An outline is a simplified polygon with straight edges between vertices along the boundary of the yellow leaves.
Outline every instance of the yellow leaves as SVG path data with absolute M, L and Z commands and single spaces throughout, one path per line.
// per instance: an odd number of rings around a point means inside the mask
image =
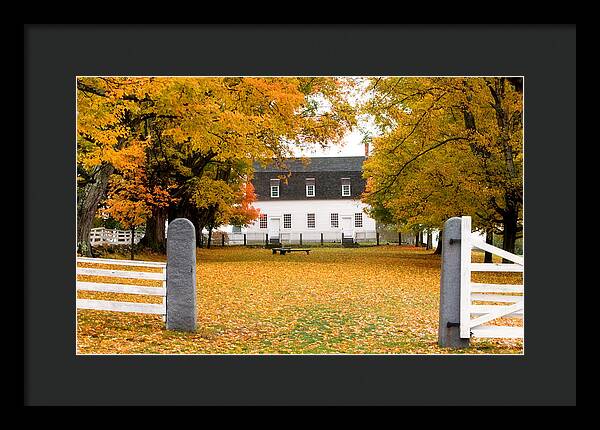
M 282 152 L 283 142 L 280 138 L 311 140 L 322 142 L 342 135 L 352 121 L 352 113 L 347 104 L 342 102 L 338 93 L 343 85 L 334 78 L 310 78 L 312 84 L 301 86 L 301 80 L 306 82 L 309 78 L 277 77 L 267 78 L 254 77 L 232 78 L 156 78 L 101 77 L 78 79 L 77 118 L 79 136 L 86 138 L 96 146 L 97 151 L 87 153 L 87 160 L 80 161 L 91 165 L 100 161 L 113 161 L 113 154 L 104 150 L 111 148 L 117 151 L 128 145 L 134 137 L 134 130 L 128 125 L 140 123 L 135 119 L 145 116 L 165 116 L 170 118 L 170 122 L 163 131 L 163 136 L 172 138 L 175 143 L 187 144 L 197 152 L 214 151 L 230 159 L 243 153 L 256 159 L 265 159 Z M 308 102 L 308 98 L 318 94 L 331 100 L 331 115 L 306 118 L 297 114 Z
M 113 147 L 108 147 L 102 152 L 104 161 L 111 163 L 115 168 L 121 171 L 132 171 L 140 168 L 145 158 L 145 154 L 144 150 L 148 142 L 146 141 L 133 140 L 130 145 L 118 150 Z
M 417 223 L 432 223 L 440 225 L 448 215 L 464 214 L 485 214 L 496 209 L 490 206 L 491 196 L 501 202 L 501 196 L 508 191 L 522 189 L 522 125 L 520 121 L 522 110 L 522 97 L 508 85 L 504 86 L 504 96 L 498 99 L 501 107 L 513 118 L 511 126 L 501 125 L 490 88 L 501 88 L 501 78 L 441 77 L 406 78 L 391 77 L 372 79 L 373 97 L 362 106 L 363 111 L 375 116 L 376 123 L 383 127 L 383 134 L 372 141 L 372 155 L 365 163 L 365 177 L 369 178 L 369 191 L 363 200 L 373 205 L 384 207 L 388 213 L 393 213 L 398 220 L 409 219 Z M 511 148 L 512 163 L 516 166 L 517 174 L 512 174 L 507 158 L 507 145 Z

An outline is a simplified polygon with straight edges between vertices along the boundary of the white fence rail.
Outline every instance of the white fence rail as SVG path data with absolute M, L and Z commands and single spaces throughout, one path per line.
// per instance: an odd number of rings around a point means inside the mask
M 357 242 L 366 241 L 364 242 L 371 241 L 375 241 L 377 238 L 377 232 L 375 231 L 357 231 L 358 232 L 355 232 L 354 238 Z
M 131 243 L 131 230 L 126 230 L 108 229 L 101 227 L 91 229 L 90 236 L 90 241 L 92 246 L 111 244 L 117 245 L 121 244 L 126 245 Z M 134 237 L 134 244 L 137 244 L 144 236 L 144 232 L 140 232 L 136 231 Z
M 471 217 L 463 216 L 461 220 L 461 268 L 460 291 L 460 338 L 480 337 L 503 338 L 524 338 L 524 326 L 509 326 L 491 325 L 485 324 L 499 318 L 524 318 L 524 284 L 496 284 L 472 282 L 472 272 L 524 272 L 524 258 L 488 244 L 473 236 L 471 232 Z M 513 264 L 499 263 L 472 263 L 472 248 L 477 248 L 491 253 L 513 262 Z M 488 304 L 473 304 L 473 302 L 483 302 Z
M 279 239 L 282 244 L 293 245 L 308 243 L 328 243 L 342 243 L 342 231 L 308 232 L 287 232 L 283 231 L 279 233 Z M 264 245 L 267 241 L 267 233 L 271 240 L 278 237 L 265 232 L 227 233 L 213 232 L 212 246 L 251 245 Z M 90 235 L 91 246 L 108 245 L 129 245 L 131 242 L 131 230 L 126 230 L 108 229 L 102 227 L 92 229 Z M 374 229 L 373 231 L 356 231 L 351 234 L 345 234 L 346 239 L 351 238 L 356 242 L 375 242 L 377 239 L 377 233 Z M 134 238 L 134 244 L 136 244 L 144 237 L 145 233 L 136 231 Z M 208 238 L 208 234 L 203 234 L 205 243 Z
M 269 240 L 278 238 L 281 243 L 285 245 L 294 245 L 314 243 L 342 243 L 342 231 L 311 231 L 297 232 L 281 231 L 277 236 L 272 233 L 253 232 L 243 233 L 228 233 L 228 238 L 225 242 L 225 245 L 243 245 L 244 243 L 248 245 L 261 245 L 266 243 L 268 234 Z M 345 239 L 351 238 L 357 242 L 375 242 L 377 239 L 377 233 L 374 229 L 373 231 L 356 231 L 352 234 L 346 234 Z M 215 243 L 220 245 L 220 240 Z
M 76 272 L 77 276 L 94 276 L 127 279 L 154 280 L 162 282 L 160 287 L 117 283 L 111 283 L 77 280 L 76 285 L 77 291 L 88 291 L 157 296 L 164 297 L 161 304 L 113 301 L 90 299 L 76 299 L 76 305 L 77 309 L 85 309 L 153 314 L 166 315 L 166 263 L 128 260 L 119 260 L 82 257 L 78 257 Z M 80 263 L 89 263 L 99 266 L 105 265 L 131 267 L 139 267 L 160 269 L 160 272 L 135 271 L 126 269 L 122 270 L 109 269 L 98 267 L 79 267 Z

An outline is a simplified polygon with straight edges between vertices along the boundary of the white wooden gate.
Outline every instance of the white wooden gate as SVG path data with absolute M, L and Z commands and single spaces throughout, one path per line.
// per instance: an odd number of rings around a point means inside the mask
M 123 270 L 116 270 L 103 268 L 77 267 L 76 274 L 127 279 L 138 279 L 162 281 L 161 286 L 153 286 L 82 281 L 77 280 L 76 287 L 78 291 L 89 291 L 148 295 L 164 297 L 161 304 L 85 299 L 76 299 L 76 305 L 77 309 L 86 309 L 153 314 L 163 315 L 163 321 L 166 314 L 166 263 L 142 261 L 78 257 L 76 263 L 92 263 L 98 265 L 112 265 L 155 268 L 161 270 L 156 272 Z
M 90 242 L 92 246 L 103 245 L 107 244 L 112 245 L 129 245 L 131 242 L 131 230 L 127 230 L 107 229 L 102 227 L 90 229 Z M 134 244 L 137 244 L 145 234 L 144 232 L 135 231 L 134 238 Z
M 471 234 L 471 217 L 464 215 L 461 219 L 461 272 L 460 295 L 460 338 L 480 337 L 503 338 L 524 338 L 524 327 L 492 325 L 485 324 L 499 318 L 524 318 L 524 284 L 493 284 L 472 282 L 471 276 L 472 272 L 524 272 L 524 258 L 488 244 Z M 516 264 L 486 263 L 472 263 L 471 256 L 472 248 L 477 248 L 499 256 Z M 473 302 L 490 302 L 490 304 L 482 305 L 475 305 Z M 505 293 L 516 293 L 511 295 Z

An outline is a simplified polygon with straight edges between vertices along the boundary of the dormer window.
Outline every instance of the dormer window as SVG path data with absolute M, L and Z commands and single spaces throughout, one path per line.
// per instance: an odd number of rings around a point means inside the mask
M 350 179 L 348 178 L 342 178 L 342 183 L 341 188 L 342 196 L 351 196 L 351 188 Z
M 279 188 L 280 180 L 278 179 L 271 179 L 270 182 L 271 198 L 278 198 L 279 196 Z
M 306 178 L 305 182 L 306 188 L 306 197 L 314 197 L 315 195 L 315 179 L 313 178 Z

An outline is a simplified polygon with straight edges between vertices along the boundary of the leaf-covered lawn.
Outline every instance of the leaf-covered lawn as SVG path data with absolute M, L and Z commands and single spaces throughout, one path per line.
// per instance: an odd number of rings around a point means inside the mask
M 425 250 L 409 247 L 382 246 L 365 248 L 314 248 L 309 255 L 298 253 L 275 255 L 268 249 L 235 247 L 227 248 L 199 249 L 197 253 L 198 329 L 194 334 L 166 331 L 161 316 L 86 310 L 77 310 L 77 351 L 81 354 L 337 354 L 428 354 L 453 353 L 492 354 L 523 354 L 523 342 L 519 340 L 472 339 L 470 348 L 462 350 L 445 349 L 437 346 L 440 264 L 440 258 Z M 161 299 L 102 293 L 78 292 L 78 297 L 118 300 L 156 302 Z M 520 282 L 521 274 L 482 274 L 473 280 L 506 283 Z M 138 259 L 165 260 L 162 256 L 142 255 Z M 483 255 L 474 254 L 477 260 Z

